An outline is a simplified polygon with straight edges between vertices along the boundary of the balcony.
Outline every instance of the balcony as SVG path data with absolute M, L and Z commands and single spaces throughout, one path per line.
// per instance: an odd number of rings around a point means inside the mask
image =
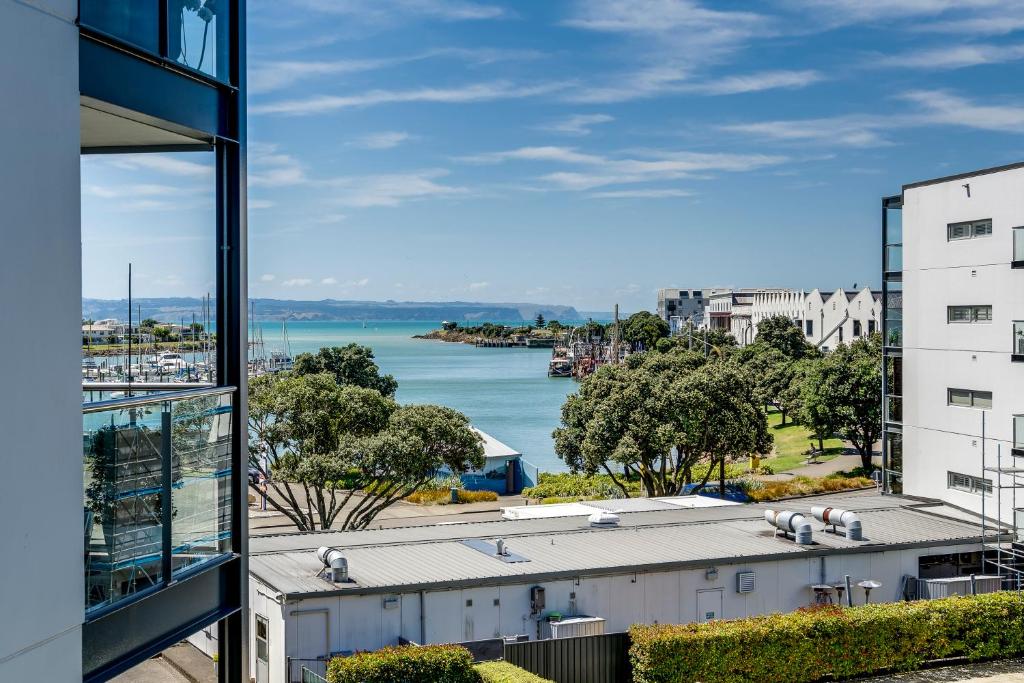
M 1013 335 L 1011 357 L 1012 362 L 1024 362 L 1024 321 L 1013 321 Z
M 209 562 L 230 556 L 232 451 L 231 440 L 232 387 L 218 387 L 83 404 L 83 441 L 85 532 L 85 608 L 87 619 L 132 599 L 157 591 Z
M 129 2 L 113 2 L 109 0 L 79 0 L 80 25 L 87 31 L 159 57 L 175 65 L 224 83 L 229 83 L 229 65 L 231 50 L 230 28 L 233 8 L 231 0 L 133 0 Z

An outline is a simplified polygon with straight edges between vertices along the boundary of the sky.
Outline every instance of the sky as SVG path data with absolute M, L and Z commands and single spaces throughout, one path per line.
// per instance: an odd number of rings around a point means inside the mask
M 654 309 L 658 287 L 762 286 L 827 289 L 880 284 L 880 199 L 910 182 L 1024 160 L 1024 3 L 993 0 L 767 0 L 755 2 L 676 0 L 250 0 L 248 21 L 249 259 L 251 297 L 306 299 L 515 301 L 572 305 L 583 311 Z M 200 296 L 213 287 L 212 153 L 83 158 L 83 295 L 117 299 L 127 294 L 127 262 L 134 262 L 136 296 Z

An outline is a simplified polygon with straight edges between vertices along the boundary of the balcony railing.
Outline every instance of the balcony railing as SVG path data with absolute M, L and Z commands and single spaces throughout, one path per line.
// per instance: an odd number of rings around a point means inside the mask
M 1013 337 L 1011 357 L 1014 362 L 1024 362 L 1024 321 L 1015 321 L 1013 324 Z
M 232 451 L 231 438 L 234 387 L 216 387 L 155 394 L 83 404 L 83 442 L 85 534 L 85 607 L 87 616 L 105 612 L 106 608 L 160 588 L 196 566 L 222 557 L 230 552 Z
M 1015 227 L 1013 230 L 1014 252 L 1013 259 L 1013 268 L 1024 268 L 1024 227 Z
M 1017 415 L 1013 417 L 1013 446 L 1012 451 L 1015 456 L 1024 456 L 1024 415 Z
M 87 29 L 95 31 L 223 82 L 229 81 L 230 29 L 231 0 L 165 0 L 79 0 L 80 24 Z M 162 16 L 161 6 L 166 6 L 166 15 Z

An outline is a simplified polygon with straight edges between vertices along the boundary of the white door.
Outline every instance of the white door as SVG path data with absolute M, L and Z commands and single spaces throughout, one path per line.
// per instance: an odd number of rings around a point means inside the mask
M 264 617 L 257 614 L 255 618 L 256 664 L 255 679 L 256 683 L 269 683 L 269 627 L 268 620 Z
M 299 611 L 291 612 L 295 616 L 296 630 L 296 639 L 294 659 L 295 672 L 290 672 L 290 675 L 300 674 L 302 664 L 314 670 L 319 666 L 313 660 L 325 660 L 329 654 L 327 630 L 329 614 L 327 610 L 311 610 L 307 612 Z
M 697 590 L 697 622 L 702 623 L 713 620 L 723 618 L 722 608 L 723 604 L 723 589 Z

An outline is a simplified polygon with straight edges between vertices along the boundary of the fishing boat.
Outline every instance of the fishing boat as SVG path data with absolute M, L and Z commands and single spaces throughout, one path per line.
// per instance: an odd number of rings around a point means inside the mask
M 570 359 L 562 357 L 556 357 L 551 359 L 549 363 L 548 374 L 549 377 L 572 377 L 572 371 L 573 367 Z

